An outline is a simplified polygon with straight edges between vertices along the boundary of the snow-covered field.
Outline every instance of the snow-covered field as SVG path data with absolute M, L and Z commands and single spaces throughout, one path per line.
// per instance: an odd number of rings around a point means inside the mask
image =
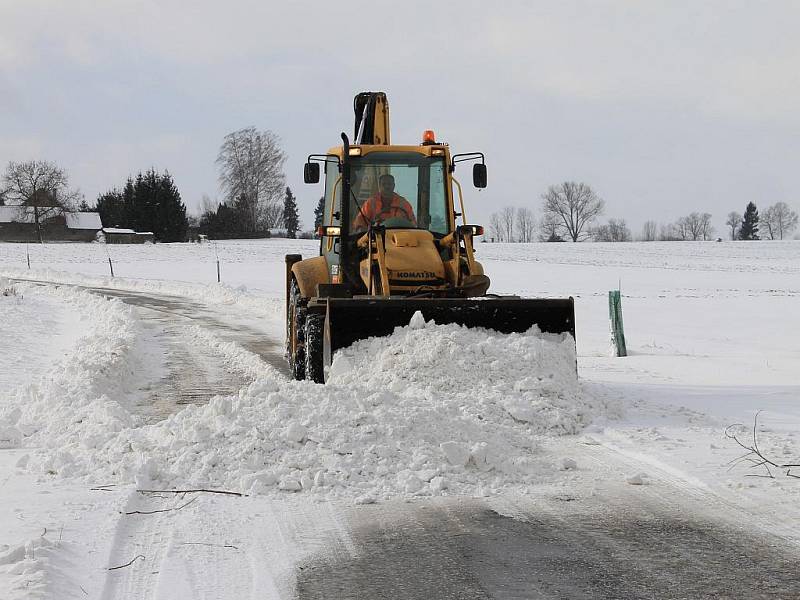
M 0 598 L 92 598 L 288 597 L 293 569 L 309 552 L 320 552 L 327 539 L 343 540 L 337 507 L 448 496 L 535 498 L 543 489 L 585 498 L 599 492 L 630 496 L 654 489 L 666 497 L 695 497 L 720 519 L 752 521 L 754 527 L 800 547 L 800 482 L 773 468 L 774 478 L 746 477 L 754 471 L 729 464 L 743 453 L 723 432 L 732 423 L 751 425 L 758 409 L 760 450 L 777 463 L 800 462 L 800 242 L 479 245 L 478 254 L 498 293 L 576 298 L 578 380 L 564 365 L 574 364 L 571 344 L 554 336 L 526 335 L 505 336 L 415 321 L 385 340 L 365 340 L 337 356 L 328 386 L 294 382 L 247 350 L 216 338 L 214 330 L 193 329 L 193 341 L 255 381 L 233 396 L 215 398 L 205 406 L 190 405 L 155 423 L 142 421 L 129 397 L 135 380 L 151 367 L 134 313 L 118 300 L 105 300 L 74 287 L 0 282 L 2 328 L 0 373 Z M 224 318 L 263 321 L 270 336 L 282 337 L 283 256 L 288 253 L 316 254 L 313 241 L 271 240 L 197 245 L 104 246 L 96 244 L 0 245 L 0 276 L 189 297 Z M 607 292 L 621 287 L 629 357 L 617 359 L 610 354 Z M 136 489 L 214 488 L 247 495 L 142 495 Z M 216 284 L 218 256 L 223 284 Z M 117 277 L 109 277 L 109 256 Z

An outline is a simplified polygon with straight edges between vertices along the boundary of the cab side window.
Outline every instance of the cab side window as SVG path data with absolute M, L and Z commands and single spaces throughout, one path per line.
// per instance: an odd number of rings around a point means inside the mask
M 340 225 L 342 185 L 337 161 L 329 160 L 325 162 L 325 172 L 326 176 L 325 185 L 325 212 L 323 216 L 323 225 Z

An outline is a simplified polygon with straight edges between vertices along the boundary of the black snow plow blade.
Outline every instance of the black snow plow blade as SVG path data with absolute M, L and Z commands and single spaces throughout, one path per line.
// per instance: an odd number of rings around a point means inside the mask
M 404 298 L 323 298 L 312 300 L 308 306 L 308 313 L 325 314 L 324 328 L 324 362 L 329 365 L 334 351 L 348 346 L 360 339 L 390 335 L 396 327 L 407 325 L 416 311 L 420 311 L 427 321 L 432 320 L 438 324 L 458 324 L 472 328 L 479 327 L 495 330 L 504 333 L 525 332 L 535 325 L 543 332 L 558 334 L 568 333 L 575 339 L 574 298 L 560 299 L 527 299 L 515 297 L 449 299 L 431 298 L 414 299 Z

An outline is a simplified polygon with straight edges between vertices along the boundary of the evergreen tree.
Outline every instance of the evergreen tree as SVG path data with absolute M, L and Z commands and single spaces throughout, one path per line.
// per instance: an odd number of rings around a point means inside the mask
M 315 220 L 314 223 L 314 230 L 316 236 L 317 228 L 323 225 L 324 211 L 325 198 L 321 197 L 318 202 L 317 206 L 314 211 Z
M 96 204 L 96 210 L 99 214 L 104 227 L 115 228 L 127 228 L 129 223 L 128 216 L 128 211 L 123 199 L 122 193 L 115 189 L 99 195 Z
M 151 168 L 145 174 L 139 173 L 132 185 L 132 196 L 130 204 L 130 223 L 133 229 L 140 232 L 153 232 L 155 240 L 165 242 L 185 241 L 188 225 L 185 206 L 170 174 L 166 172 L 162 175 Z
M 128 219 L 129 227 L 139 232 L 150 232 L 155 233 L 153 229 L 153 219 L 151 213 L 151 202 L 150 197 L 151 183 L 140 171 L 133 182 L 132 192 L 128 206 Z
M 297 207 L 296 200 L 290 188 L 287 186 L 285 193 L 283 213 L 283 222 L 286 229 L 288 238 L 295 239 L 297 232 L 300 227 L 299 217 Z
M 165 170 L 164 174 L 158 178 L 157 189 L 157 209 L 158 229 L 161 235 L 160 241 L 185 242 L 188 229 L 188 220 L 186 216 L 186 208 L 169 172 Z M 158 232 L 155 238 L 159 239 Z
M 78 211 L 81 212 L 95 212 L 95 207 L 89 205 L 85 199 L 86 198 L 82 199 L 78 206 Z
M 756 205 L 751 201 L 747 206 L 742 222 L 739 233 L 739 240 L 759 240 L 758 229 L 759 216 Z
M 121 196 L 124 209 L 124 214 L 125 224 L 121 227 L 133 229 L 134 214 L 135 208 L 135 187 L 133 178 L 129 176 L 123 189 Z
M 188 223 L 185 206 L 168 170 L 162 175 L 151 168 L 144 175 L 140 172 L 135 179 L 129 176 L 122 190 L 114 189 L 98 196 L 96 209 L 99 213 L 104 227 L 111 227 L 131 229 L 140 232 L 153 232 L 155 240 L 167 242 L 185 241 L 188 229 Z
M 214 210 L 208 211 L 201 216 L 199 227 L 199 231 L 207 236 L 211 239 L 227 239 L 239 237 L 245 228 L 242 218 L 241 212 L 233 208 L 228 207 L 226 203 L 221 203 L 214 212 Z

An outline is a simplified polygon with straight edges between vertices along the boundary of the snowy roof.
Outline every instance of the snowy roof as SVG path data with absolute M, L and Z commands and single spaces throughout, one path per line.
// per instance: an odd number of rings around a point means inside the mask
M 134 235 L 143 236 L 154 236 L 153 232 L 137 232 L 132 229 L 122 228 L 102 228 L 103 233 L 120 234 Z
M 24 223 L 34 223 L 34 215 L 32 207 L 20 206 L 0 206 L 0 223 L 9 223 L 13 222 Z
M 66 212 L 60 207 L 42 207 L 42 211 L 47 211 L 47 219 L 59 215 L 63 215 L 68 229 L 81 229 L 98 230 L 102 228 L 102 224 L 100 218 L 99 213 L 93 212 Z M 30 206 L 0 206 L 0 223 L 35 223 L 34 207 Z
M 95 212 L 79 212 L 77 213 L 64 213 L 66 221 L 67 228 L 72 229 L 85 229 L 98 230 L 102 228 L 102 224 L 99 213 Z
M 136 233 L 133 229 L 117 228 L 102 228 L 103 233 L 122 234 L 134 234 Z

